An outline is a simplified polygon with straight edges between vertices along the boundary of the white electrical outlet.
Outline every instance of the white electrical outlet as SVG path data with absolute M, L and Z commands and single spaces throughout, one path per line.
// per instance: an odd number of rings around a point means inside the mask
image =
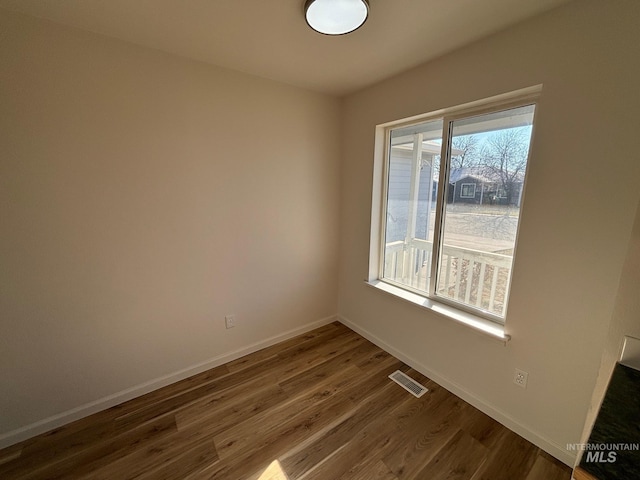
M 522 388 L 526 388 L 528 377 L 528 373 L 519 369 L 515 368 L 514 383 Z
M 235 315 L 226 315 L 225 318 L 225 325 L 227 329 L 229 329 L 235 327 L 236 323 L 236 320 Z

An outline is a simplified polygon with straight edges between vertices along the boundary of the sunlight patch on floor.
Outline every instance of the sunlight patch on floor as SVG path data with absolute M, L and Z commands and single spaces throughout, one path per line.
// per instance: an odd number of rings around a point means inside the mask
M 261 475 L 258 480 L 290 480 L 286 474 L 282 468 L 278 460 L 274 460 Z

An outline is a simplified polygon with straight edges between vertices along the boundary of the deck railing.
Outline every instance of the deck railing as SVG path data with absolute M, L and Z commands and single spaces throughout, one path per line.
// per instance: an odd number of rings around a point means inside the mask
M 505 300 L 508 292 L 512 261 L 512 256 L 496 253 L 492 253 L 444 244 L 442 252 L 437 294 L 450 299 L 485 310 L 500 316 L 504 315 Z M 432 259 L 432 243 L 422 239 L 414 239 L 409 242 L 397 241 L 386 244 L 385 255 L 384 278 L 410 287 L 417 290 L 427 292 Z

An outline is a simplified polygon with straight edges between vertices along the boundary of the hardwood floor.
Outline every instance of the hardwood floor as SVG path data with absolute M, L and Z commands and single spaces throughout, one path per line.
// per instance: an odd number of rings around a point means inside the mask
M 350 479 L 357 480 L 450 479 L 489 480 L 569 480 L 570 469 L 498 423 L 337 322 L 211 370 L 0 451 L 0 479 L 126 479 L 325 480 Z M 417 399 L 386 377 L 399 368 L 430 389 L 428 393 Z

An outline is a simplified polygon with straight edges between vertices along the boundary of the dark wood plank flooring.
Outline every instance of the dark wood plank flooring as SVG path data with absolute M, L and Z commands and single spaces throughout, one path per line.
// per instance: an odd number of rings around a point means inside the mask
M 326 480 L 349 479 L 358 480 L 464 480 L 570 480 L 570 469 L 514 433 L 337 322 L 237 360 L 0 451 L 0 479 L 125 479 Z M 430 389 L 419 400 L 386 378 L 399 368 Z

